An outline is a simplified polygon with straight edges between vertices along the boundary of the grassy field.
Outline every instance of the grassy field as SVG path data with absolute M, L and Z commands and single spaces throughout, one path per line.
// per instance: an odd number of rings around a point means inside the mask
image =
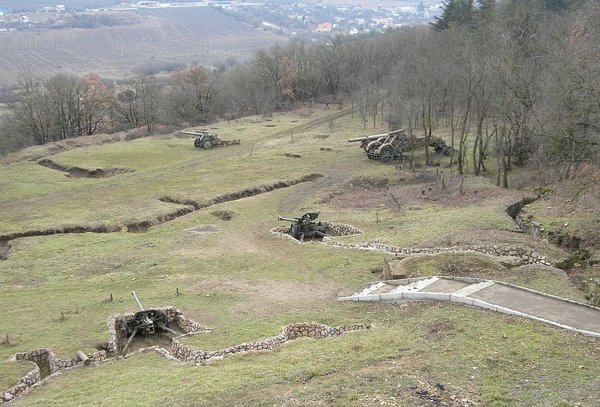
M 387 255 L 340 249 L 316 243 L 297 244 L 270 234 L 271 229 L 282 224 L 276 217 L 320 210 L 320 219 L 353 225 L 365 231 L 364 235 L 342 238 L 352 243 L 375 239 L 401 246 L 442 246 L 472 243 L 499 243 L 531 247 L 551 257 L 561 257 L 561 250 L 517 232 L 503 208 L 521 198 L 521 192 L 499 190 L 484 178 L 466 177 L 461 194 L 456 179 L 448 179 L 444 189 L 435 178 L 435 168 L 419 168 L 414 172 L 368 160 L 357 146 L 346 142 L 347 137 L 365 133 L 358 118 L 349 117 L 291 136 L 272 137 L 277 132 L 328 113 L 317 107 L 267 119 L 258 116 L 211 126 L 224 139 L 241 139 L 241 145 L 204 151 L 193 148 L 192 139 L 169 135 L 75 149 L 46 157 L 59 164 L 87 168 L 125 167 L 134 171 L 100 179 L 72 178 L 28 160 L 15 160 L 0 167 L 0 227 L 1 235 L 94 225 L 116 226 L 115 233 L 85 233 L 27 237 L 11 240 L 7 261 L 0 261 L 0 339 L 8 337 L 0 346 L 0 384 L 14 383 L 23 372 L 5 359 L 17 352 L 47 347 L 62 357 L 72 357 L 79 348 L 89 353 L 108 340 L 106 321 L 110 315 L 137 310 L 129 291 L 136 291 L 145 307 L 174 305 L 199 323 L 214 328 L 214 332 L 188 337 L 185 341 L 208 351 L 277 335 L 285 324 L 304 321 L 328 324 L 371 323 L 375 328 L 322 340 L 297 339 L 269 352 L 237 355 L 204 367 L 167 361 L 152 353 L 65 373 L 19 399 L 14 405 L 435 405 L 465 405 L 467 399 L 477 405 L 595 405 L 600 387 L 600 345 L 596 341 L 535 322 L 455 305 L 419 303 L 396 305 L 337 303 L 337 297 L 351 294 L 378 277 Z M 461 275 L 484 275 L 576 298 L 577 293 L 566 278 L 539 269 L 535 273 L 459 256 L 413 258 L 407 267 L 415 276 L 446 269 Z M 185 205 L 162 202 L 163 197 L 208 204 L 217 196 L 299 178 L 309 174 L 323 175 L 318 179 L 202 208 L 161 224 L 160 218 Z M 128 233 L 126 224 L 151 219 L 157 224 L 144 233 Z M 229 211 L 232 220 L 220 220 L 218 211 Z M 364 180 L 386 180 L 374 187 Z

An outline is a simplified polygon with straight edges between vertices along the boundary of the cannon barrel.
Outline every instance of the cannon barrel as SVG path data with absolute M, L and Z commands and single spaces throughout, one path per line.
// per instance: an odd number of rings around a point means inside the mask
M 201 132 L 183 131 L 179 131 L 179 134 L 190 135 L 198 137 L 206 135 L 205 134 L 205 132 Z
M 144 311 L 144 308 L 138 298 L 135 292 L 133 290 L 131 293 L 133 297 L 137 303 L 141 311 Z
M 379 134 L 360 137 L 348 139 L 348 142 L 355 142 L 369 140 L 375 140 L 381 137 L 386 137 L 390 135 L 398 135 L 406 132 L 406 130 L 404 129 L 398 129 L 385 133 Z
M 384 137 L 388 135 L 388 133 L 384 133 L 382 134 L 372 135 L 354 138 L 348 139 L 348 142 L 355 142 L 367 140 L 375 140 L 381 137 Z
M 281 216 L 277 218 L 279 219 L 277 220 L 282 221 L 298 222 L 300 218 L 295 218 L 281 217 Z

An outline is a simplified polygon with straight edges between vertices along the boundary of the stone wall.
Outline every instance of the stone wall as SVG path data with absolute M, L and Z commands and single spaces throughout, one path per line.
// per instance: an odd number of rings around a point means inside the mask
M 85 362 L 76 357 L 69 359 L 63 359 L 58 357 L 52 352 L 44 348 L 26 352 L 22 352 L 15 354 L 15 360 L 26 360 L 35 363 L 36 367 L 19 380 L 16 385 L 3 392 L 0 390 L 0 404 L 10 401 L 41 381 L 43 379 L 67 369 L 83 366 Z M 103 350 L 87 355 L 90 363 L 98 363 L 106 360 L 106 351 Z
M 552 265 L 552 262 L 544 256 L 538 254 L 535 250 L 521 247 L 513 246 L 487 245 L 474 245 L 458 247 L 440 248 L 403 248 L 391 245 L 387 245 L 377 240 L 356 244 L 350 244 L 337 241 L 331 238 L 324 238 L 322 243 L 333 246 L 350 249 L 373 251 L 378 251 L 400 255 L 430 254 L 447 253 L 455 253 L 474 252 L 481 253 L 496 257 L 507 258 L 511 258 L 511 263 L 514 267 L 526 264 L 535 264 Z
M 308 337 L 316 339 L 321 339 L 333 336 L 338 336 L 346 332 L 356 330 L 369 329 L 372 327 L 367 324 L 357 324 L 334 327 L 315 323 L 298 323 L 285 326 L 279 335 L 259 341 L 249 343 L 245 343 L 231 347 L 215 351 L 204 351 L 192 346 L 183 343 L 179 340 L 187 335 L 173 339 L 172 346 L 172 350 L 173 356 L 179 360 L 191 362 L 198 364 L 204 364 L 213 360 L 218 360 L 230 355 L 242 352 L 270 350 L 288 341 L 301 337 Z
M 33 369 L 20 379 L 17 382 L 14 386 L 5 391 L 0 391 L 0 404 L 3 404 L 12 400 L 26 390 L 41 380 L 41 373 L 39 367 L 36 365 Z
M 76 356 L 70 359 L 63 359 L 58 357 L 52 352 L 45 348 L 36 350 L 18 353 L 14 356 L 18 360 L 26 360 L 34 362 L 39 367 L 41 376 L 43 378 L 64 369 L 84 364 L 85 363 Z M 91 363 L 94 363 L 102 361 L 106 358 L 106 351 L 103 350 L 87 355 Z

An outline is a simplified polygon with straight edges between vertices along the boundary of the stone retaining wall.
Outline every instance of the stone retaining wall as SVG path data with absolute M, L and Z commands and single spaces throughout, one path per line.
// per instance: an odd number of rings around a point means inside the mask
M 12 400 L 26 390 L 41 380 L 41 373 L 39 367 L 36 365 L 33 369 L 20 379 L 18 380 L 16 384 L 4 392 L 0 392 L 0 404 L 8 402 Z
M 438 248 L 403 248 L 385 244 L 377 240 L 356 244 L 350 244 L 337 241 L 327 237 L 323 239 L 323 243 L 329 245 L 342 248 L 373 251 L 380 251 L 393 254 L 402 255 L 429 254 L 474 252 L 481 253 L 497 257 L 509 257 L 513 259 L 513 265 L 518 266 L 526 264 L 541 264 L 551 266 L 552 262 L 544 256 L 538 254 L 535 250 L 531 249 L 513 246 L 485 245 L 473 245 L 460 247 Z
M 297 323 L 295 324 L 287 325 L 279 335 L 259 341 L 249 343 L 245 343 L 231 347 L 215 351 L 204 351 L 192 346 L 183 343 L 179 340 L 187 335 L 173 339 L 172 346 L 172 352 L 174 357 L 182 361 L 193 362 L 199 364 L 204 364 L 212 360 L 217 360 L 230 355 L 242 352 L 269 350 L 274 348 L 288 341 L 301 337 L 308 337 L 316 339 L 320 339 L 333 336 L 338 336 L 348 331 L 367 329 L 372 327 L 367 324 L 357 324 L 334 327 L 330 327 L 326 325 L 314 323 Z
M 77 357 L 76 356 L 70 359 L 63 359 L 58 357 L 52 352 L 45 348 L 36 350 L 18 353 L 14 356 L 18 360 L 26 360 L 31 361 L 37 364 L 40 370 L 41 376 L 44 377 L 56 373 L 57 371 L 79 365 L 83 365 L 84 362 Z M 87 355 L 91 362 L 94 363 L 102 361 L 106 358 L 106 351 L 103 350 Z
M 18 380 L 17 384 L 5 391 L 0 391 L 0 404 L 10 401 L 41 381 L 45 378 L 65 370 L 84 365 L 84 362 L 77 357 L 70 359 L 63 359 L 58 357 L 52 352 L 45 348 L 26 352 L 22 352 L 15 354 L 15 360 L 26 360 L 35 363 L 36 367 Z M 88 355 L 88 359 L 93 363 L 98 363 L 106 360 L 106 351 L 102 350 Z

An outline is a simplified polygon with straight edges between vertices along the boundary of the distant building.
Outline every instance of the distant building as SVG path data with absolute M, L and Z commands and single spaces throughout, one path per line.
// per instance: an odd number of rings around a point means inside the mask
M 139 1 L 137 4 L 137 6 L 141 8 L 150 7 L 157 7 L 161 4 L 157 1 L 149 1 L 145 0 L 143 1 Z
M 30 23 L 30 18 L 27 16 L 21 16 L 20 18 L 20 22 L 24 24 L 26 24 Z
M 316 31 L 319 32 L 330 32 L 333 28 L 333 24 L 328 22 L 323 23 L 319 24 Z
M 65 5 L 55 5 L 54 8 L 56 12 L 65 12 L 66 10 L 66 9 Z

